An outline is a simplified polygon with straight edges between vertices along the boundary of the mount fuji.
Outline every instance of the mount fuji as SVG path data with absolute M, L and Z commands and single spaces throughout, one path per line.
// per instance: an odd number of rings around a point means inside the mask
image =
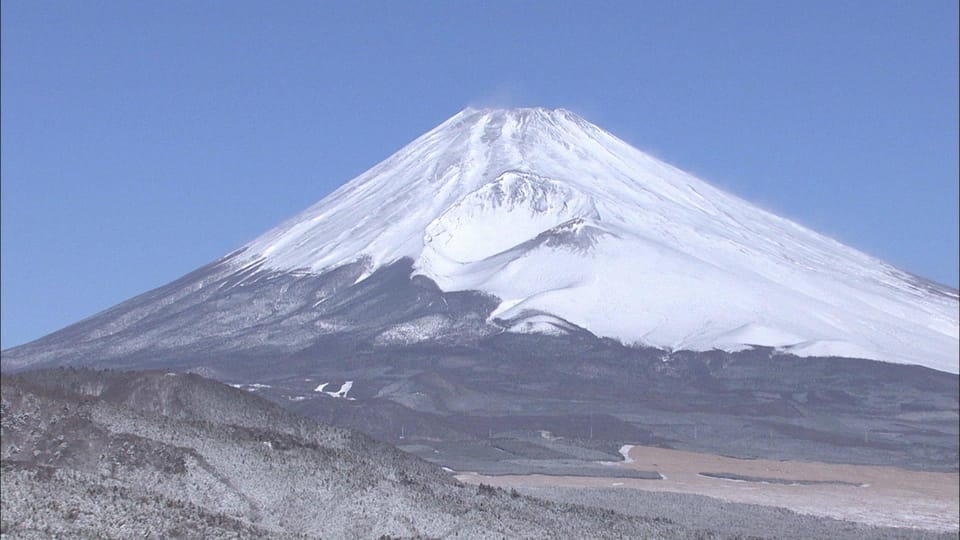
M 181 278 L 40 339 L 2 352 L 4 371 L 78 365 L 128 369 L 159 368 L 201 373 L 262 394 L 300 412 L 395 442 L 421 438 L 410 450 L 454 467 L 465 454 L 484 461 L 480 451 L 442 445 L 492 438 L 496 428 L 511 435 L 516 456 L 541 456 L 539 432 L 579 437 L 582 450 L 569 451 L 578 459 L 600 459 L 593 450 L 617 454 L 615 443 L 649 442 L 742 455 L 769 455 L 956 469 L 956 375 L 960 358 L 958 291 L 915 276 L 741 200 L 644 153 L 565 109 L 463 110 L 309 208 L 232 253 Z M 944 429 L 922 441 L 903 414 L 919 414 Z M 901 434 L 894 442 L 861 436 L 865 429 Z M 503 468 L 502 455 L 485 460 Z
M 413 260 L 414 274 L 430 278 L 444 291 L 480 290 L 500 300 L 491 317 L 510 331 L 563 332 L 571 325 L 628 343 L 674 350 L 736 350 L 751 346 L 770 346 L 801 356 L 846 356 L 915 364 L 956 373 L 958 369 L 958 292 L 933 284 L 755 207 L 643 153 L 569 111 L 538 109 L 502 110 L 464 110 L 304 212 L 247 245 L 237 257 L 239 268 L 318 273 L 361 260 L 365 274 L 406 256 Z M 422 339 L 444 326 L 436 321 L 424 325 Z
M 497 304 L 484 322 L 493 331 L 563 333 L 578 329 L 623 342 L 668 350 L 738 350 L 759 345 L 800 356 L 854 357 L 920 365 L 954 373 L 958 372 L 958 292 L 919 278 L 756 207 L 641 152 L 569 111 L 540 109 L 494 110 L 464 110 L 308 209 L 248 244 L 221 263 L 241 277 L 238 286 L 268 274 L 321 275 L 354 264 L 363 270 L 353 279 L 359 283 L 378 269 L 406 258 L 412 261 L 413 275 L 428 278 L 443 291 L 481 291 Z M 432 315 L 385 331 L 379 341 L 424 341 L 450 332 L 456 321 Z M 115 333 L 102 328 L 86 338 L 102 341 Z M 319 333 L 336 327 L 338 323 L 317 318 Z

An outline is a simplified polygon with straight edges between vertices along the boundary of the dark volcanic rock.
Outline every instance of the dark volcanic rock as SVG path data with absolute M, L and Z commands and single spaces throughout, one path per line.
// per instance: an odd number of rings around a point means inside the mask
M 132 369 L 159 368 L 198 373 L 244 387 L 295 411 L 331 424 L 357 429 L 392 444 L 421 443 L 421 456 L 445 465 L 495 471 L 503 465 L 470 461 L 448 453 L 465 442 L 478 446 L 470 455 L 491 455 L 483 450 L 495 434 L 520 441 L 498 460 L 556 459 L 617 459 L 620 444 L 648 444 L 740 456 L 902 466 L 917 469 L 957 471 L 958 376 L 921 367 L 845 358 L 799 358 L 760 348 L 738 352 L 673 352 L 626 346 L 557 320 L 558 335 L 504 333 L 511 321 L 486 321 L 497 300 L 476 292 L 443 292 L 424 276 L 414 276 L 409 258 L 379 269 L 362 279 L 368 270 L 363 260 L 319 275 L 269 272 L 255 265 L 237 272 L 227 259 L 37 341 L 2 353 L 4 372 L 39 366 L 80 365 Z M 335 399 L 313 390 L 320 384 L 340 385 L 352 381 L 348 399 Z M 543 431 L 563 439 L 563 448 L 538 436 Z

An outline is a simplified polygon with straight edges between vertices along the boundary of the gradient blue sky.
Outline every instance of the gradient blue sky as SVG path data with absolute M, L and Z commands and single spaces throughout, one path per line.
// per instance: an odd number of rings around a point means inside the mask
M 958 11 L 957 1 L 561 2 L 291 2 L 127 2 L 2 0 L 2 50 L 2 347 L 24 343 L 173 279 L 232 250 L 309 205 L 467 105 L 567 107 L 639 147 L 733 193 L 919 275 L 956 287 L 958 283 Z

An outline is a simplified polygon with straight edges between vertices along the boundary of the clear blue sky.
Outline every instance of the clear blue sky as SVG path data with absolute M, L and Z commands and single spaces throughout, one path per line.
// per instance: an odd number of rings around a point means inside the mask
M 957 1 L 840 1 L 556 2 L 498 1 L 392 2 L 50 1 L 2 0 L 2 347 L 24 343 L 173 279 L 232 250 L 309 205 L 467 105 L 566 106 L 631 143 L 740 196 L 912 272 L 955 287 L 958 283 L 958 10 Z

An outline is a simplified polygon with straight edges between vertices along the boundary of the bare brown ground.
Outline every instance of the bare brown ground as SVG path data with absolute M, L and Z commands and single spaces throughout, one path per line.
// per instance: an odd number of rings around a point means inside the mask
M 469 472 L 456 477 L 467 483 L 482 483 L 504 487 L 538 486 L 573 487 L 624 487 L 624 496 L 629 496 L 630 489 L 698 494 L 733 502 L 782 507 L 800 513 L 883 526 L 909 527 L 943 531 L 956 531 L 960 522 L 960 474 L 920 472 L 891 467 L 847 465 L 810 462 L 736 459 L 716 455 L 633 445 L 628 454 L 632 462 L 614 463 L 610 466 L 660 472 L 664 480 L 531 475 L 485 476 Z M 699 473 L 722 473 L 787 480 L 846 482 L 858 485 L 819 484 L 815 485 L 790 485 L 709 478 Z

